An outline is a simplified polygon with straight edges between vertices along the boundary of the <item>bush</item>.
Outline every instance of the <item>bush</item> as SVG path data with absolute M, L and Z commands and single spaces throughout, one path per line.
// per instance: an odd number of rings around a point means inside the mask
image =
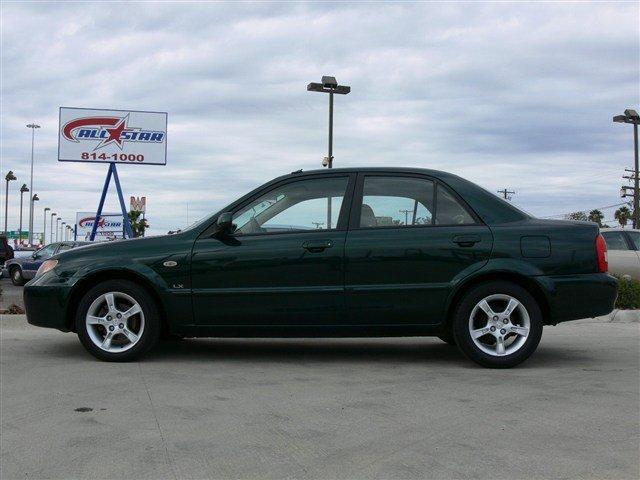
M 640 309 L 640 281 L 632 279 L 618 277 L 619 283 L 619 289 L 618 296 L 615 307 L 618 309 Z

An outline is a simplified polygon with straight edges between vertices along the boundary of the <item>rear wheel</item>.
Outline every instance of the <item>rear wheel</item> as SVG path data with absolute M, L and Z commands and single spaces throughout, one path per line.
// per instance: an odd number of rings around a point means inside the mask
M 101 360 L 112 361 L 130 361 L 139 358 L 157 343 L 160 333 L 160 321 L 159 312 L 153 299 L 145 289 L 130 281 L 124 280 L 111 280 L 102 283 L 88 291 L 81 300 L 76 315 L 76 328 L 80 341 L 90 353 Z
M 10 273 L 12 284 L 16 286 L 23 286 L 26 282 L 22 274 L 22 271 L 20 267 L 13 267 Z
M 454 318 L 453 331 L 457 345 L 466 356 L 482 366 L 494 368 L 507 368 L 512 367 L 524 361 L 536 350 L 542 334 L 543 324 L 541 311 L 535 299 L 523 288 L 513 283 L 497 281 L 480 285 L 472 289 L 464 296 L 457 309 Z

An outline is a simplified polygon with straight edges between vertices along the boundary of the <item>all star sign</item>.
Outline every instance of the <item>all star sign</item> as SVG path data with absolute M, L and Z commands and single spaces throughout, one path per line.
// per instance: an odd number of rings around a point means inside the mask
M 167 112 L 156 112 L 109 110 L 61 107 L 59 115 L 59 133 L 58 160 L 76 162 L 144 164 L 151 165 L 166 165 L 167 133 Z

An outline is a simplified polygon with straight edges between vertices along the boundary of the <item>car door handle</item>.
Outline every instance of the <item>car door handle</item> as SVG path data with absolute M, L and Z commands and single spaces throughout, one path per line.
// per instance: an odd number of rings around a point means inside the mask
M 468 235 L 457 235 L 453 237 L 452 241 L 462 247 L 470 247 L 481 241 L 480 235 L 470 234 L 472 235 L 466 234 Z
M 306 250 L 312 253 L 318 253 L 323 251 L 328 248 L 332 247 L 333 244 L 331 240 L 325 240 L 321 241 L 308 241 L 303 243 L 302 247 Z

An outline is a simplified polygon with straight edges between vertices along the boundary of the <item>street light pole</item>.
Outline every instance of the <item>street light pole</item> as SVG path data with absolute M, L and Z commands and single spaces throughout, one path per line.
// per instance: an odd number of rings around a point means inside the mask
M 40 200 L 36 193 L 31 198 L 30 209 L 31 227 L 29 233 L 29 245 L 33 246 L 33 233 L 34 221 L 33 223 L 34 210 L 35 202 Z
M 58 242 L 58 232 L 59 226 L 58 222 L 62 220 L 61 217 L 58 217 L 56 220 L 56 226 L 55 237 L 55 241 Z
M 40 126 L 34 123 L 32 123 L 27 125 L 27 128 L 30 128 L 32 132 L 31 153 L 31 161 L 30 184 L 30 189 L 33 193 L 33 179 L 34 157 L 34 148 L 35 130 L 41 128 Z M 28 243 L 31 244 L 33 243 L 33 211 L 30 212 L 29 227 L 29 235 L 28 239 L 29 239 Z
M 7 228 L 8 220 L 8 194 L 9 182 L 15 180 L 17 180 L 17 178 L 12 171 L 10 171 L 6 174 L 5 178 L 6 182 L 5 201 L 5 214 L 4 233 L 7 234 L 8 232 Z
M 64 241 L 64 231 L 66 223 L 66 222 L 63 221 L 60 226 L 60 241 Z
M 312 91 L 330 94 L 329 95 L 329 121 L 328 144 L 328 156 L 323 159 L 322 165 L 332 169 L 333 163 L 333 110 L 334 94 L 340 94 L 345 95 L 350 93 L 350 86 L 338 85 L 335 77 L 329 76 L 323 76 L 321 82 L 322 83 L 309 83 L 307 86 L 307 91 Z M 331 229 L 332 213 L 332 201 L 331 197 L 327 197 L 327 229 Z
M 633 228 L 635 229 L 640 227 L 640 172 L 639 157 L 638 134 L 638 126 L 640 123 L 640 115 L 634 110 L 630 109 L 626 109 L 623 115 L 618 115 L 613 117 L 613 121 L 617 123 L 624 123 L 633 124 L 634 134 L 634 167 L 633 178 L 634 182 L 633 205 Z
M 24 183 L 20 189 L 20 208 L 19 219 L 18 240 L 18 244 L 21 245 L 22 243 L 22 231 L 23 209 L 23 195 L 25 192 L 29 192 L 29 188 Z
M 49 207 L 45 207 L 44 210 L 43 230 L 42 245 L 45 246 L 46 244 L 46 218 L 47 212 L 51 210 Z
M 53 243 L 54 241 L 54 227 L 53 225 L 54 221 L 54 217 L 58 215 L 56 214 L 58 213 L 52 212 L 51 217 L 51 222 L 50 227 L 51 225 L 50 232 L 50 243 Z

